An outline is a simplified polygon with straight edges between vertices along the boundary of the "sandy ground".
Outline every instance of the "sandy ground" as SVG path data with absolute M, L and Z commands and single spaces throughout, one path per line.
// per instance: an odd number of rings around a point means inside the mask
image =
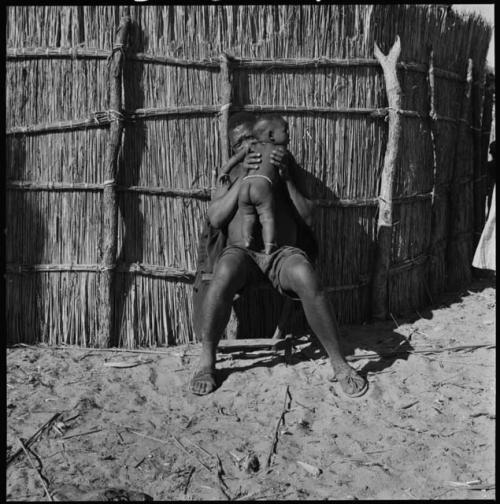
M 196 364 L 200 345 L 161 349 L 161 354 L 92 351 L 88 349 L 12 348 L 7 352 L 7 457 L 55 415 L 60 414 L 31 446 L 33 469 L 23 452 L 7 467 L 7 500 L 48 500 L 39 473 L 53 496 L 81 497 L 85 491 L 117 486 L 146 493 L 156 500 L 389 499 L 495 499 L 494 478 L 495 392 L 495 346 L 456 351 L 443 349 L 465 345 L 495 345 L 496 307 L 495 280 L 479 280 L 462 293 L 444 295 L 437 305 L 410 320 L 342 328 L 343 343 L 352 365 L 368 375 L 371 391 L 360 399 L 343 399 L 335 384 L 328 381 L 331 371 L 322 351 L 312 342 L 298 340 L 289 366 L 280 353 L 220 355 L 223 382 L 216 392 L 203 398 L 189 394 L 187 384 Z M 387 358 L 366 359 L 362 355 L 397 348 L 409 350 L 436 349 L 436 353 L 416 353 Z M 111 367 L 110 363 L 139 363 L 136 367 Z

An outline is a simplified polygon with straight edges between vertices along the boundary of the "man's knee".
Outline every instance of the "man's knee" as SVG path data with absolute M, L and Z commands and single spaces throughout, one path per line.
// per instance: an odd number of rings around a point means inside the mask
M 287 274 L 292 290 L 296 292 L 300 298 L 307 296 L 315 296 L 323 294 L 323 289 L 321 283 L 317 274 L 310 262 L 306 259 L 301 259 L 303 260 L 296 261 L 288 271 Z
M 232 295 L 241 288 L 245 277 L 242 264 L 237 261 L 231 260 L 224 260 L 223 257 L 216 266 L 213 275 L 211 283 L 212 289 L 216 289 L 220 296 L 227 292 L 229 296 Z

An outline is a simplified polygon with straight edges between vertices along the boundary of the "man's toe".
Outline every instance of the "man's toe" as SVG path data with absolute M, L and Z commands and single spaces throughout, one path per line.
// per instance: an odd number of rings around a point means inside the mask
M 366 379 L 360 375 L 354 370 L 349 371 L 351 372 L 343 373 L 337 375 L 338 382 L 343 393 L 347 396 L 352 398 L 359 397 L 365 394 L 368 388 L 368 383 Z
M 196 372 L 193 376 L 190 384 L 190 388 L 193 393 L 199 395 L 205 395 L 215 390 L 216 386 L 215 374 L 215 370 L 211 369 L 201 369 Z

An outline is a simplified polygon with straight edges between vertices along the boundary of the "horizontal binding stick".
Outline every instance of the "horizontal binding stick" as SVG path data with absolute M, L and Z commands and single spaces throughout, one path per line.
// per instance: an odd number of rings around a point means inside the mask
M 64 191 L 71 192 L 81 192 L 104 191 L 104 183 L 63 182 L 41 181 L 8 181 L 6 184 L 6 189 L 12 191 L 35 191 L 60 192 Z M 211 188 L 205 188 L 189 189 L 165 187 L 147 186 L 134 186 L 114 185 L 117 192 L 135 192 L 144 194 L 205 200 L 210 200 Z M 312 200 L 318 207 L 366 207 L 378 205 L 379 198 L 359 198 L 357 199 L 314 199 Z M 433 192 L 412 194 L 405 196 L 401 196 L 393 199 L 393 203 L 398 204 L 409 203 L 431 199 Z M 469 183 L 473 181 L 472 177 L 460 181 L 457 183 Z
M 269 105 L 248 104 L 240 106 L 229 105 L 222 109 L 220 105 L 204 105 L 158 108 L 138 109 L 131 111 L 124 111 L 119 117 L 112 111 L 104 111 L 95 113 L 91 118 L 38 124 L 25 126 L 17 126 L 10 128 L 6 131 L 7 136 L 18 135 L 29 135 L 53 133 L 94 128 L 106 128 L 114 121 L 134 122 L 138 120 L 170 118 L 189 116 L 199 117 L 217 115 L 221 116 L 231 111 L 266 112 L 282 113 L 291 115 L 296 114 L 355 115 L 368 116 L 374 119 L 385 119 L 389 112 L 389 108 L 345 108 Z M 407 117 L 423 120 L 428 120 L 427 116 L 416 111 L 399 109 L 398 114 Z M 456 123 L 463 122 L 463 119 L 436 115 L 436 121 Z
M 376 67 L 380 64 L 376 59 L 364 58 L 353 58 L 349 59 L 341 58 L 299 58 L 255 60 L 246 58 L 234 58 L 234 68 L 238 70 L 263 68 L 274 69 L 305 69 L 345 67 Z M 29 48 L 7 48 L 6 60 L 10 61 L 32 59 L 96 59 L 104 60 L 109 58 L 110 54 L 108 50 L 73 47 L 68 48 L 56 47 L 42 48 L 33 47 Z M 219 70 L 221 66 L 220 60 L 213 58 L 209 58 L 197 60 L 177 58 L 144 53 L 125 55 L 128 60 L 161 65 L 185 67 L 196 69 Z M 397 64 L 397 68 L 406 71 L 421 73 L 426 73 L 428 68 L 423 64 L 412 62 L 401 62 Z M 453 81 L 466 82 L 460 74 L 445 69 L 435 68 L 436 77 Z M 474 86 L 483 87 L 482 82 L 473 82 Z
M 117 273 L 125 273 L 136 274 L 161 278 L 187 283 L 193 283 L 196 275 L 195 271 L 172 267 L 159 265 L 140 263 L 127 263 L 117 264 L 113 270 Z M 101 273 L 103 269 L 102 264 L 29 264 L 7 263 L 5 266 L 5 273 L 12 275 L 19 275 L 39 273 Z M 390 270 L 390 274 L 394 274 L 421 264 L 426 261 L 427 255 L 424 254 L 415 258 L 406 260 L 391 266 Z M 368 275 L 363 275 L 359 277 L 359 283 L 346 285 L 334 286 L 328 286 L 324 288 L 328 291 L 352 290 L 369 284 L 370 279 Z M 210 273 L 204 273 L 201 280 L 210 281 L 214 276 Z M 261 285 L 267 288 L 273 288 L 267 281 Z M 469 235 L 471 233 L 461 233 L 457 238 L 465 234 Z

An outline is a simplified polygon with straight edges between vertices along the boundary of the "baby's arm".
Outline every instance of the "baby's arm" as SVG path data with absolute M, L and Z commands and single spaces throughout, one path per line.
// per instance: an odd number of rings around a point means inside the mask
M 248 152 L 248 149 L 241 149 L 241 150 L 232 156 L 225 164 L 222 168 L 221 171 L 220 178 L 227 176 L 234 167 L 243 160 Z

